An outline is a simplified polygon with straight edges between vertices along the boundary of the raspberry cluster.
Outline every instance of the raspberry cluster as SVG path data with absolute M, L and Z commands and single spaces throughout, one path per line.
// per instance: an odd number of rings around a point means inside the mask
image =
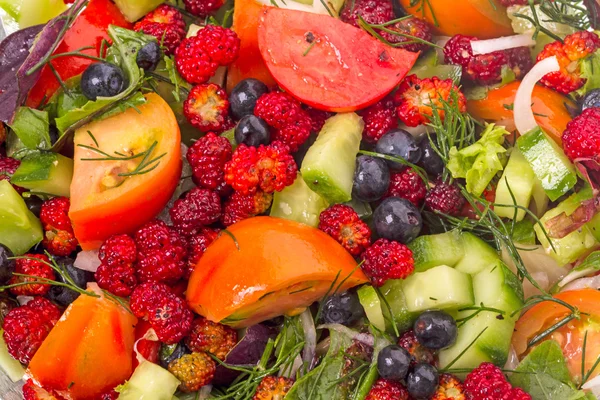
M 44 202 L 41 207 L 40 218 L 44 232 L 43 246 L 51 254 L 57 256 L 68 256 L 77 249 L 78 242 L 75 237 L 70 219 L 68 214 L 70 205 L 69 199 L 65 197 L 56 197 Z
M 149 35 L 156 37 L 160 44 L 165 50 L 165 54 L 169 55 L 173 54 L 186 35 L 186 25 L 182 14 L 175 8 L 166 4 L 162 4 L 153 11 L 149 13 L 141 20 L 134 25 L 134 30 Z
M 362 253 L 371 243 L 371 231 L 367 224 L 361 220 L 359 216 L 353 208 L 347 205 L 340 204 L 336 204 L 321 212 L 319 219 L 319 229 L 323 231 L 333 238 L 339 243 L 351 254 L 356 256 Z
M 363 262 L 361 266 L 363 271 L 371 281 L 372 285 L 378 287 L 383 285 L 388 279 L 404 279 L 414 272 L 414 261 L 412 251 L 405 245 L 398 242 L 380 238 L 371 245 L 362 255 Z

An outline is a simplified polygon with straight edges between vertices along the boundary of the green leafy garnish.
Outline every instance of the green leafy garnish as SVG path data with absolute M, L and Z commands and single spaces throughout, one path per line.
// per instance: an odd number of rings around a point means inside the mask
M 13 122 L 10 126 L 12 131 L 8 138 L 7 149 L 8 155 L 13 158 L 20 159 L 33 153 L 37 153 L 41 149 L 47 149 L 51 146 L 51 142 L 49 134 L 49 117 L 48 112 L 34 109 L 27 107 L 20 107 L 17 111 Z

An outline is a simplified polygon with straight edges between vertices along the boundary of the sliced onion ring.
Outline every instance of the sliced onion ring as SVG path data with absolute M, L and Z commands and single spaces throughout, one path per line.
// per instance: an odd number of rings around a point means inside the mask
M 534 129 L 538 126 L 531 107 L 532 103 L 532 93 L 537 82 L 543 78 L 546 74 L 559 71 L 560 67 L 556 56 L 552 56 L 537 63 L 523 79 L 516 93 L 514 104 L 514 122 L 521 136 Z
M 137 347 L 138 343 L 142 340 L 157 341 L 159 341 L 156 332 L 151 328 L 147 330 L 145 334 L 134 343 L 134 350 L 138 364 L 140 364 L 145 361 L 147 361 L 147 359 L 138 351 Z
M 473 55 L 478 55 L 491 53 L 496 51 L 500 51 L 520 47 L 528 47 L 533 46 L 537 43 L 532 38 L 530 34 L 520 34 L 518 35 L 508 36 L 485 40 L 475 40 L 471 42 L 471 44 Z
M 300 314 L 300 319 L 304 333 L 305 341 L 305 347 L 304 345 L 302 360 L 309 370 L 311 369 L 316 355 L 317 335 L 314 321 L 311 313 L 309 309 Z

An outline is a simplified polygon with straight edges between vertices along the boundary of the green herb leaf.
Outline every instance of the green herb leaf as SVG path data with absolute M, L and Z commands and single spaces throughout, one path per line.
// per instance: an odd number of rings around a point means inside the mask
M 580 64 L 581 77 L 586 80 L 584 85 L 580 89 L 576 91 L 577 95 L 582 96 L 594 89 L 600 88 L 600 51 L 596 51 L 593 55 L 585 58 Z
M 27 155 L 40 149 L 46 149 L 50 147 L 51 143 L 49 132 L 49 119 L 48 112 L 34 109 L 27 107 L 20 107 L 17 111 L 13 122 L 10 126 L 14 135 L 9 141 L 8 152 L 10 157 L 20 159 Z

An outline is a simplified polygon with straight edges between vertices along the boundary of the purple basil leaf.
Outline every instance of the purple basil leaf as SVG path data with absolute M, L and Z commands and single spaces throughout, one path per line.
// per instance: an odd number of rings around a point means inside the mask
M 245 335 L 242 339 L 229 353 L 226 357 L 225 363 L 240 367 L 252 367 L 256 366 L 264 352 L 269 338 L 273 338 L 277 335 L 274 329 L 262 324 L 258 324 L 248 328 Z M 240 372 L 229 369 L 219 364 L 216 369 L 213 384 L 218 385 L 226 385 L 231 383 L 240 373 Z

